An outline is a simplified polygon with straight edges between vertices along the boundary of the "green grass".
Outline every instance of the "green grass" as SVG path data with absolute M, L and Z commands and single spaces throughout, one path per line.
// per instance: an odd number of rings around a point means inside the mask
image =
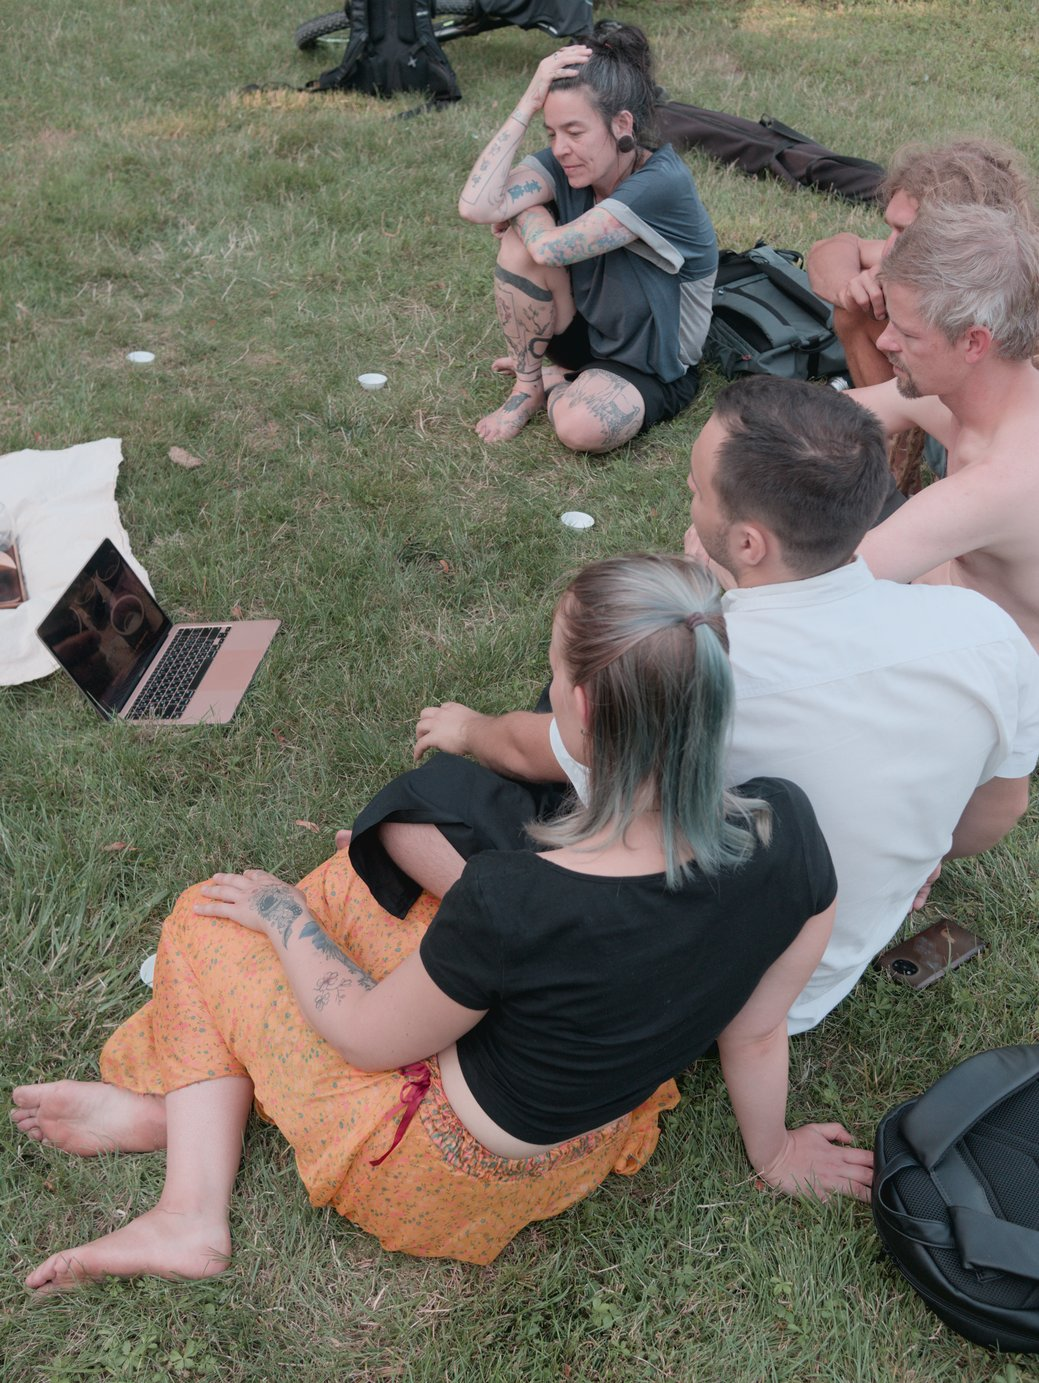
M 304 82 L 323 64 L 292 49 L 292 27 L 309 14 L 264 0 L 229 6 L 197 0 L 7 6 L 3 52 L 1 452 L 119 435 L 125 452 L 118 493 L 124 521 L 163 601 L 177 615 L 276 614 L 285 626 L 231 727 L 160 733 L 101 723 L 58 677 L 0 693 L 1 1066 L 8 1082 L 93 1073 L 100 1043 L 145 997 L 135 974 L 179 888 L 216 867 L 260 864 L 291 877 L 308 871 L 376 788 L 408 763 L 414 715 L 429 700 L 465 698 L 490 711 L 528 704 L 544 679 L 551 590 L 564 572 L 588 557 L 648 546 L 677 549 L 687 520 L 686 456 L 720 381 L 712 377 L 690 413 L 603 461 L 564 454 L 538 422 L 510 449 L 485 449 L 471 424 L 501 396 L 486 364 L 498 346 L 490 299 L 491 237 L 458 221 L 453 204 L 470 163 L 551 41 L 512 30 L 452 45 L 465 101 L 445 113 L 402 123 L 387 118 L 414 102 L 238 94 L 246 81 Z M 235 1265 L 208 1284 L 116 1283 L 44 1304 L 27 1299 L 19 1280 L 47 1251 L 96 1235 L 146 1206 L 161 1184 L 162 1159 L 123 1157 L 81 1164 L 0 1133 L 0 1222 L 10 1258 L 0 1316 L 4 1383 L 104 1379 L 641 1380 L 1009 1383 L 1039 1376 L 1029 1360 L 1001 1361 L 946 1332 L 882 1260 L 866 1208 L 776 1201 L 753 1190 L 715 1064 L 691 1071 L 650 1166 L 518 1238 L 490 1269 L 398 1259 L 339 1218 L 310 1210 L 286 1149 L 270 1129 L 252 1127 L 234 1206 Z M 1039 167 L 1034 107 L 1035 29 L 1032 0 L 983 5 L 964 0 L 643 0 L 610 9 L 648 29 L 672 96 L 750 116 L 773 114 L 843 151 L 885 160 L 902 139 L 978 132 L 1009 138 Z M 1036 1038 L 1035 813 L 1000 849 L 946 869 L 935 901 L 992 940 L 991 952 L 921 996 L 867 977 L 836 1015 L 794 1045 L 792 1117 L 843 1117 L 864 1142 L 884 1111 L 975 1049 Z M 724 245 L 743 249 L 759 237 L 801 249 L 839 229 L 880 230 L 873 212 L 733 173 L 688 156 Z M 587 534 L 562 529 L 557 514 L 577 506 L 598 519 Z M 391 377 L 383 393 L 363 394 L 354 377 L 376 367 Z M 174 444 L 204 459 L 194 472 L 168 462 Z M 134 347 L 156 351 L 154 367 L 133 370 L 124 359 Z

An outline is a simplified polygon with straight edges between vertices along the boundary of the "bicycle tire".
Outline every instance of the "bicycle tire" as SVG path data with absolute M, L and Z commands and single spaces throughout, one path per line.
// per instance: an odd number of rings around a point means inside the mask
M 345 9 L 341 9 L 319 16 L 304 22 L 295 30 L 295 45 L 301 50 L 311 49 L 321 38 L 341 31 L 348 36 L 350 24 Z
M 348 40 L 350 24 L 345 8 L 319 16 L 304 22 L 295 31 L 295 43 L 298 49 L 305 51 L 314 47 L 321 39 L 341 33 L 343 42 Z M 474 20 L 475 16 L 474 0 L 431 0 L 430 9 L 434 21 L 438 16 L 450 17 L 454 22 Z

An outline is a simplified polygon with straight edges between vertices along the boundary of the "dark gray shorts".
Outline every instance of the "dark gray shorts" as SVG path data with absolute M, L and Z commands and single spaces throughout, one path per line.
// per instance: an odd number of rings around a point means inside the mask
M 562 367 L 575 378 L 586 370 L 597 369 L 613 374 L 636 388 L 643 400 L 645 413 L 640 433 L 660 422 L 675 417 L 691 403 L 698 389 L 700 380 L 698 368 L 692 365 L 678 380 L 666 382 L 651 374 L 614 360 L 602 359 L 594 356 L 589 338 L 587 321 L 577 312 L 574 318 L 564 331 L 551 338 L 546 349 L 547 358 Z

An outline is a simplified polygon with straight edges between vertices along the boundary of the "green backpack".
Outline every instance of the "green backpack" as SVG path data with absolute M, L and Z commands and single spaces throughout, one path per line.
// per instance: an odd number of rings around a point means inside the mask
M 759 373 L 794 379 L 827 379 L 847 373 L 843 348 L 833 331 L 832 306 L 812 292 L 798 252 L 777 249 L 761 242 L 746 252 L 721 251 L 713 296 L 713 316 L 704 349 L 704 359 L 729 379 Z

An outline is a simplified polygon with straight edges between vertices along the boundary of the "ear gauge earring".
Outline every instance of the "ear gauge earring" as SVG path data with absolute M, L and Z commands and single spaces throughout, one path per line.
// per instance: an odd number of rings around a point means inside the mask
M 620 137 L 617 141 L 617 148 L 620 153 L 628 153 L 634 151 L 636 147 L 636 141 L 631 135 L 627 134 Z

